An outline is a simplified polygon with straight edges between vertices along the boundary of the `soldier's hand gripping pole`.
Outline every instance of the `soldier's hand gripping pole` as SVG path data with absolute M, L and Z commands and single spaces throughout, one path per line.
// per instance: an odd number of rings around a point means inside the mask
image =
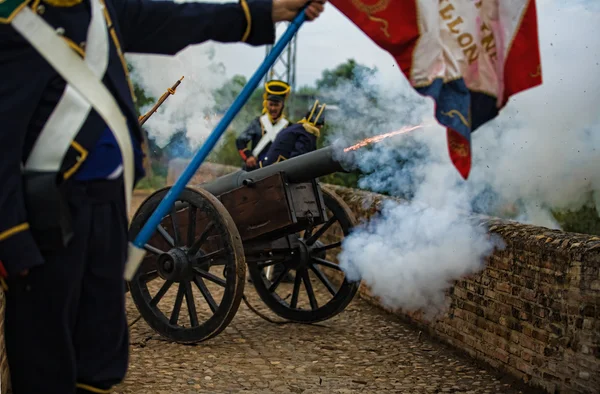
M 162 219 L 170 210 L 177 198 L 214 147 L 233 119 L 241 109 L 271 67 L 297 32 L 306 19 L 305 9 L 311 3 L 307 2 L 290 24 L 281 38 L 273 47 L 269 54 L 248 82 L 206 141 L 200 148 L 175 184 L 169 190 L 164 198 L 142 228 L 133 242 L 129 244 L 128 260 L 125 269 L 125 280 L 130 281 L 137 270 L 145 254 L 144 246 L 156 230 Z
M 178 86 L 184 78 L 183 75 L 178 81 L 161 96 L 156 104 L 144 115 L 139 117 L 139 122 L 140 126 L 144 124 L 158 109 L 170 95 L 174 95 Z

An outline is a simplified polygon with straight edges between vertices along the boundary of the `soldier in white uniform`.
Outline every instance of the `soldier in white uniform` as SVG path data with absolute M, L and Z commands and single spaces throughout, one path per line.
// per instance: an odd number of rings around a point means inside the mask
M 285 101 L 289 95 L 291 88 L 287 83 L 277 80 L 270 80 L 265 85 L 265 89 L 263 107 L 263 114 L 252 121 L 248 127 L 236 140 L 236 146 L 241 157 L 244 163 L 243 168 L 247 171 L 251 171 L 259 167 L 259 164 L 263 159 L 272 143 L 280 131 L 287 127 L 290 123 L 283 113 L 285 105 Z

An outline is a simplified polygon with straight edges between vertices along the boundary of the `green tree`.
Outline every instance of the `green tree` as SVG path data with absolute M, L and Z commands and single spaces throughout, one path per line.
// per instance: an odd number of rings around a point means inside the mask
M 370 68 L 356 62 L 353 58 L 348 60 L 332 69 L 327 69 L 322 72 L 321 78 L 316 81 L 313 92 L 317 98 L 331 105 L 336 105 L 344 116 L 351 115 L 356 118 L 372 124 L 379 120 L 376 118 L 368 120 L 372 116 L 370 108 L 377 106 L 377 93 L 370 80 L 377 72 L 377 68 Z M 337 173 L 328 175 L 322 178 L 323 182 L 355 188 L 359 187 L 358 182 L 360 175 L 360 170 L 349 173 Z M 318 148 L 322 148 L 326 144 L 331 143 L 332 128 L 326 125 L 322 130 L 318 143 Z
M 590 193 L 587 204 L 576 210 L 570 210 L 566 209 L 562 210 L 552 210 L 553 215 L 564 231 L 586 234 L 600 235 L 600 218 L 592 197 L 591 193 Z
M 351 84 L 353 87 L 361 89 L 368 89 L 368 78 L 376 74 L 377 70 L 376 68 L 372 69 L 358 63 L 354 59 L 350 59 L 331 70 L 324 70 L 320 79 L 316 81 L 316 88 L 322 93 L 321 91 L 338 87 L 343 84 Z
M 212 151 L 208 157 L 207 161 L 226 165 L 239 166 L 242 164 L 241 159 L 236 148 L 235 141 L 238 135 L 238 134 L 234 129 L 230 128 L 224 134 L 221 138 L 222 140 L 222 144 Z
M 308 110 L 319 96 L 319 91 L 315 87 L 307 86 L 303 86 L 294 91 L 291 92 L 290 99 L 288 100 L 286 113 L 291 122 L 296 122 L 303 118 Z
M 237 166 L 241 166 L 241 160 L 236 148 L 235 141 L 237 137 L 250 123 L 256 117 L 261 115 L 263 107 L 263 87 L 257 89 L 253 92 L 248 100 L 235 117 L 227 130 L 221 138 L 220 142 L 207 158 L 208 161 L 217 163 Z M 223 115 L 230 107 L 239 95 L 247 82 L 245 76 L 236 75 L 229 80 L 221 87 L 212 92 L 215 102 L 214 112 Z
M 147 179 L 139 184 L 137 188 L 151 187 L 149 186 L 163 183 L 163 179 L 159 177 L 155 181 L 155 178 L 157 167 L 154 165 L 153 156 L 154 149 L 158 148 L 149 137 L 146 131 L 142 129 L 144 141 L 142 148 L 145 154 L 144 167 Z M 156 98 L 146 95 L 145 91 L 136 81 L 132 79 L 132 83 L 135 97 L 135 106 L 138 117 L 142 115 L 141 110 L 143 108 L 154 103 Z M 127 63 L 128 70 L 131 75 L 134 71 L 134 67 L 129 63 Z
M 147 96 L 145 90 L 139 86 L 139 84 L 132 78 L 133 89 L 134 87 L 134 93 L 136 100 L 135 106 L 138 116 L 142 116 L 141 109 L 156 102 L 157 99 L 151 96 Z M 128 70 L 130 75 L 135 72 L 134 67 L 129 63 L 127 63 Z

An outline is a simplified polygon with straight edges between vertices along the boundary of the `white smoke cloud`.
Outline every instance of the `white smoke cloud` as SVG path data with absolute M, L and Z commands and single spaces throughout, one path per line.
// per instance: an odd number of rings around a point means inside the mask
M 209 41 L 187 47 L 174 56 L 139 54 L 127 54 L 126 58 L 134 68 L 131 78 L 149 95 L 157 99 L 180 78 L 184 77 L 175 94 L 168 97 L 155 114 L 143 125 L 149 136 L 159 147 L 163 147 L 170 142 L 175 133 L 184 132 L 191 149 L 195 152 L 213 131 L 221 119 L 213 110 L 215 103 L 214 90 L 220 88 L 235 75 L 243 75 L 248 79 L 263 60 L 265 48 L 252 46 L 242 43 L 222 43 Z M 207 3 L 236 3 L 238 0 L 201 0 Z M 151 109 L 155 102 L 140 109 L 144 113 Z M 196 2 L 199 0 L 173 0 L 178 3 Z M 277 26 L 277 34 L 281 34 L 286 26 Z M 220 137 L 215 148 L 219 148 L 225 139 Z M 236 97 L 227 98 L 232 104 Z
M 387 202 L 380 214 L 358 227 L 345 241 L 339 259 L 342 267 L 352 279 L 362 278 L 388 307 L 424 311 L 429 319 L 446 309 L 444 292 L 454 280 L 480 270 L 494 247 L 502 248 L 502 243 L 487 236 L 485 229 L 466 214 L 474 211 L 498 214 L 514 211 L 518 221 L 554 228 L 560 228 L 549 209 L 576 209 L 593 202 L 600 208 L 600 114 L 597 107 L 600 100 L 600 41 L 600 9 L 588 7 L 589 3 L 572 3 L 549 0 L 538 0 L 538 17 L 544 84 L 514 97 L 497 118 L 479 129 L 473 136 L 474 161 L 469 181 L 463 182 L 448 157 L 445 133 L 440 126 L 432 124 L 433 103 L 412 91 L 403 76 L 399 75 L 400 83 L 386 78 L 372 81 L 386 100 L 378 108 L 368 109 L 385 120 L 375 124 L 363 117 L 345 113 L 338 119 L 331 119 L 338 129 L 335 137 L 343 140 L 342 146 L 354 138 L 363 137 L 365 129 L 374 135 L 407 125 L 425 123 L 425 127 L 376 145 L 371 151 L 360 152 L 356 164 L 365 174 L 359 186 L 411 199 L 405 203 Z M 359 93 L 346 86 L 333 94 L 349 107 L 364 105 L 364 99 L 353 100 Z
M 133 65 L 134 71 L 131 76 L 148 95 L 158 99 L 178 80 L 183 76 L 183 80 L 177 89 L 175 95 L 170 95 L 157 111 L 144 125 L 149 137 L 160 147 L 164 147 L 175 133 L 184 132 L 191 149 L 195 151 L 201 146 L 217 125 L 220 119 L 213 111 L 215 103 L 213 91 L 219 88 L 233 76 L 227 70 L 225 63 L 231 61 L 217 54 L 229 45 L 213 42 L 207 42 L 189 46 L 174 56 L 130 54 L 126 55 L 127 60 Z M 232 3 L 236 0 L 201 0 L 207 3 Z M 151 109 L 154 103 L 140 109 L 144 113 Z M 177 3 L 193 2 L 197 0 L 173 0 Z M 215 147 L 219 147 L 223 142 L 222 137 Z
M 341 266 L 346 272 L 350 280 L 362 279 L 368 284 L 375 295 L 379 296 L 384 304 L 391 307 L 400 307 L 410 310 L 424 309 L 426 318 L 431 318 L 443 311 L 446 305 L 444 292 L 451 285 L 453 280 L 478 271 L 482 268 L 482 256 L 489 255 L 494 245 L 487 237 L 485 229 L 472 224 L 467 217 L 452 207 L 447 205 L 440 208 L 422 207 L 414 203 L 400 203 L 386 202 L 381 212 L 381 216 L 370 221 L 367 226 L 345 239 L 343 252 L 339 256 Z
M 212 91 L 223 85 L 227 79 L 224 65 L 218 62 L 214 55 L 214 43 L 207 43 L 199 46 L 191 46 L 174 56 L 144 55 L 128 55 L 128 59 L 135 69 L 132 78 L 145 90 L 146 94 L 157 99 L 162 95 L 178 80 L 183 76 L 184 78 L 174 94 L 169 96 L 159 109 L 144 125 L 150 138 L 154 139 L 157 144 L 162 147 L 167 144 L 176 132 L 184 131 L 193 150 L 202 144 L 219 121 L 212 112 L 215 102 Z M 148 111 L 155 103 L 142 108 L 142 112 Z
M 600 190 L 600 174 L 597 170 L 600 163 L 600 113 L 597 106 L 600 101 L 600 39 L 600 9 L 591 2 L 561 2 L 553 0 L 538 1 L 539 28 L 544 84 L 514 97 L 497 121 L 491 123 L 475 133 L 474 148 L 477 159 L 473 173 L 472 183 L 477 184 L 488 182 L 503 199 L 508 201 L 520 198 L 539 202 L 539 207 L 566 208 L 579 208 L 589 200 L 589 194 L 594 190 Z

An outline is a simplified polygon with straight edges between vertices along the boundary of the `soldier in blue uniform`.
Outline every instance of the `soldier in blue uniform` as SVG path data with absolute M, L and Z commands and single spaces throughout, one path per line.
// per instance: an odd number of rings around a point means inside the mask
M 262 159 L 259 163 L 260 168 L 313 151 L 317 149 L 317 140 L 320 135 L 320 131 L 325 124 L 325 117 L 324 112 L 326 104 L 320 105 L 317 99 L 311 109 L 307 112 L 306 116 L 297 123 L 286 128 L 279 133 Z M 284 269 L 284 265 L 280 263 L 273 265 L 273 278 L 277 278 Z M 294 279 L 290 272 L 281 281 L 287 283 L 291 283 Z
M 279 132 L 289 125 L 289 121 L 284 114 L 285 101 L 290 93 L 290 87 L 287 83 L 277 80 L 270 80 L 265 85 L 265 89 L 263 107 L 263 114 L 252 121 L 246 130 L 244 130 L 236 140 L 236 146 L 241 157 L 244 163 L 243 168 L 248 171 L 258 168 L 260 161 L 261 161 Z
M 285 160 L 313 151 L 317 149 L 317 140 L 320 135 L 320 131 L 325 123 L 325 118 L 324 111 L 327 104 L 319 104 L 318 99 L 313 105 L 304 118 L 297 123 L 281 131 L 272 144 L 262 160 L 260 162 L 260 167 L 262 167 Z
M 189 45 L 212 40 L 220 42 L 242 42 L 256 46 L 274 42 L 274 22 L 292 19 L 307 0 L 242 0 L 238 3 L 179 3 L 161 0 L 5 0 L 0 2 L 0 171 L 0 275 L 6 298 L 5 337 L 13 394 L 109 393 L 112 386 L 122 381 L 127 371 L 129 338 L 125 310 L 124 267 L 127 255 L 129 205 L 133 186 L 143 175 L 141 145 L 142 137 L 124 57 L 125 52 L 175 54 Z M 322 13 L 324 0 L 314 0 L 305 10 L 309 21 Z

